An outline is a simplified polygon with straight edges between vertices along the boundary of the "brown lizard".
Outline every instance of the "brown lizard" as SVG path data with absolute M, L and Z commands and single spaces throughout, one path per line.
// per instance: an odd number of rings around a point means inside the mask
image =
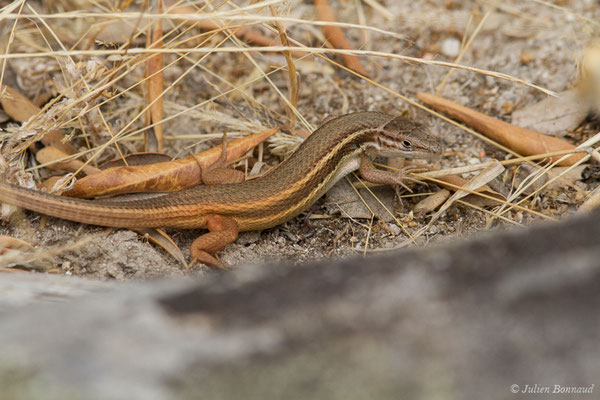
M 261 230 L 275 226 L 291 219 L 307 209 L 335 183 L 350 172 L 358 170 L 364 179 L 371 182 L 404 185 L 406 181 L 415 180 L 407 175 L 415 167 L 408 167 L 398 173 L 376 169 L 370 158 L 376 155 L 411 158 L 426 158 L 441 152 L 440 144 L 423 125 L 404 117 L 397 117 L 377 112 L 357 112 L 335 118 L 327 122 L 309 136 L 293 154 L 264 176 L 254 180 L 233 184 L 201 185 L 155 198 L 124 202 L 112 200 L 85 200 L 64 197 L 27 189 L 6 183 L 0 183 L 0 201 L 59 218 L 95 225 L 126 228 L 159 227 L 182 229 L 208 228 L 209 232 L 199 237 L 192 243 L 190 251 L 194 260 L 211 265 L 222 266 L 214 254 L 236 239 L 240 231 Z

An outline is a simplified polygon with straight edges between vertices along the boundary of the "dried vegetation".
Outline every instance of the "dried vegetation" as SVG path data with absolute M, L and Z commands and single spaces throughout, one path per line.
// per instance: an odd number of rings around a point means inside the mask
M 0 165 L 2 179 L 25 186 L 59 190 L 70 189 L 86 175 L 92 177 L 108 162 L 138 152 L 161 152 L 177 160 L 217 145 L 224 133 L 233 139 L 283 126 L 283 130 L 235 164 L 250 177 L 278 163 L 328 116 L 363 110 L 403 113 L 427 123 L 444 144 L 444 156 L 429 163 L 432 171 L 415 175 L 426 183 L 395 199 L 393 191 L 349 181 L 311 209 L 308 215 L 261 234 L 247 233 L 223 252 L 222 260 L 231 265 L 275 258 L 302 260 L 380 251 L 411 245 L 417 246 L 502 225 L 521 225 L 540 220 L 555 220 L 580 210 L 592 210 L 598 202 L 598 121 L 600 85 L 599 9 L 593 2 L 567 0 L 552 4 L 542 1 L 440 1 L 419 2 L 399 0 L 232 1 L 120 1 L 1 1 L 0 27 L 2 31 Z M 50 270 L 60 273 L 126 278 L 180 273 L 193 232 L 169 232 L 174 240 L 148 237 L 163 244 L 173 257 L 124 232 L 104 234 L 101 229 L 52 219 L 42 223 L 33 213 L 0 225 L 0 269 Z M 552 104 L 534 107 L 537 102 L 555 99 Z M 519 127 L 509 124 L 519 111 Z M 391 162 L 385 168 L 401 167 Z M 553 132 L 544 131 L 550 122 Z

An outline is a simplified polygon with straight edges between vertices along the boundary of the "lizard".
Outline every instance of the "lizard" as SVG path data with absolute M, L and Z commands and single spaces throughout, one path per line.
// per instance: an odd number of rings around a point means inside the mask
M 409 181 L 417 181 L 408 174 L 416 169 L 410 166 L 395 172 L 377 169 L 371 159 L 376 156 L 415 158 L 429 158 L 442 152 L 439 142 L 423 124 L 402 116 L 394 116 L 379 112 L 356 112 L 337 117 L 327 121 L 307 138 L 292 155 L 261 177 L 239 183 L 201 185 L 155 198 L 133 200 L 125 202 L 114 200 L 84 200 L 55 195 L 0 182 L 0 203 L 6 203 L 43 214 L 81 223 L 118 228 L 147 228 L 206 229 L 210 231 L 196 238 L 189 249 L 193 261 L 219 267 L 223 266 L 215 254 L 238 238 L 238 232 L 267 229 L 288 221 L 307 209 L 345 175 L 357 170 L 367 182 L 402 185 Z

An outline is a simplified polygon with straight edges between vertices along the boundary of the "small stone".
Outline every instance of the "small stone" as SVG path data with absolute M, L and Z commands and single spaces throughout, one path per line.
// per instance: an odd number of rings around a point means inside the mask
M 401 232 L 401 228 L 395 224 L 389 223 L 386 226 L 389 231 L 395 236 L 399 235 Z
M 504 113 L 507 114 L 511 114 L 514 109 L 514 104 L 510 101 L 503 103 L 501 107 Z
M 454 38 L 448 38 L 443 41 L 443 42 L 441 46 L 441 53 L 446 56 L 452 58 L 457 57 L 460 51 L 460 42 L 458 39 Z
M 521 53 L 520 60 L 521 63 L 526 65 L 532 62 L 534 59 L 533 54 L 532 56 L 530 52 L 524 51 Z

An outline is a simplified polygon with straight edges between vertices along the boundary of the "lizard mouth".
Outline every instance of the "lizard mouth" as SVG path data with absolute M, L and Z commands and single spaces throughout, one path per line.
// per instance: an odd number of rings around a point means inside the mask
M 394 147 L 396 148 L 382 148 L 374 151 L 375 155 L 385 157 L 402 157 L 412 159 L 430 159 L 435 158 L 438 154 L 434 153 L 428 149 L 414 149 L 408 150 L 401 148 Z

